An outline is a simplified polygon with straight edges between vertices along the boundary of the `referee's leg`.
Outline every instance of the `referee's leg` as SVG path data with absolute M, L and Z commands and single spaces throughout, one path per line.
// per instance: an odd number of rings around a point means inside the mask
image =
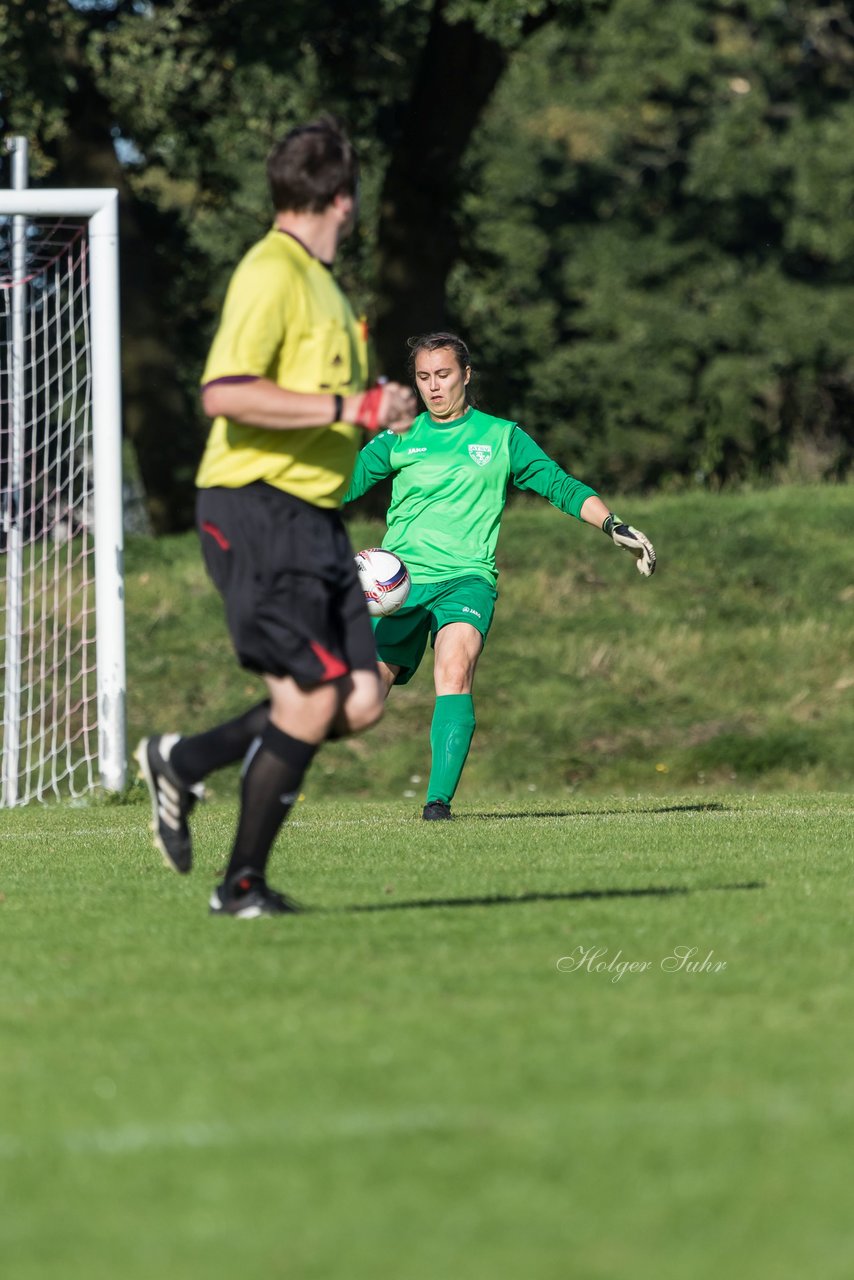
M 332 739 L 344 737 L 362 732 L 376 724 L 382 718 L 386 691 L 379 672 L 375 669 L 354 671 L 337 682 L 340 692 L 339 706 L 327 737 Z
M 238 825 L 225 878 L 226 883 L 250 873 L 263 877 L 277 834 L 300 793 L 305 775 L 317 750 L 347 706 L 351 708 L 352 724 L 364 729 L 381 717 L 383 706 L 382 690 L 377 672 L 363 671 L 304 689 L 292 677 L 264 676 L 270 696 L 269 720 L 246 757 L 241 783 Z

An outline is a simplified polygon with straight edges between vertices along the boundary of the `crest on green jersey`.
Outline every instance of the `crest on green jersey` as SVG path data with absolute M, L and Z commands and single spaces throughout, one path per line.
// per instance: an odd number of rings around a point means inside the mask
M 492 455 L 492 446 L 488 444 L 469 444 L 468 449 L 469 455 L 476 464 L 482 467 L 486 465 L 491 461 Z

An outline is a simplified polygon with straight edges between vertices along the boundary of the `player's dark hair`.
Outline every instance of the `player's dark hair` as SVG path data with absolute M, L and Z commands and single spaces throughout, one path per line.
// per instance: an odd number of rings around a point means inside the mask
M 332 116 L 324 116 L 305 125 L 294 128 L 274 146 L 267 159 L 267 173 L 273 204 L 276 210 L 323 212 L 338 194 L 356 195 L 358 184 L 358 161 L 353 147 L 339 123 Z
M 472 389 L 472 382 L 474 371 L 467 346 L 461 338 L 449 332 L 434 332 L 423 335 L 411 337 L 406 341 L 410 352 L 407 363 L 408 375 L 415 386 L 415 367 L 417 356 L 422 350 L 430 352 L 445 348 L 450 349 L 453 353 L 463 374 L 468 366 L 472 371 L 472 377 L 465 388 L 466 404 L 476 405 Z

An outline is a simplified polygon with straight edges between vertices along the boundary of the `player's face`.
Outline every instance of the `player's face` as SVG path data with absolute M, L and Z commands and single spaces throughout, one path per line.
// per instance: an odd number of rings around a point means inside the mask
M 461 367 L 455 354 L 450 348 L 440 348 L 432 351 L 424 350 L 417 352 L 415 363 L 415 376 L 417 388 L 431 417 L 438 421 L 450 421 L 462 416 L 466 402 L 465 389 L 472 373 L 469 366 Z

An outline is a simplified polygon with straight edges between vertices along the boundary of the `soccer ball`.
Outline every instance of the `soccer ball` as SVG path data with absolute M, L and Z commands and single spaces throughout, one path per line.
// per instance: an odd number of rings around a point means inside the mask
M 374 617 L 383 617 L 393 613 L 402 606 L 409 594 L 411 584 L 408 571 L 402 561 L 394 554 L 381 548 L 369 548 L 356 553 L 355 560 L 369 614 Z

